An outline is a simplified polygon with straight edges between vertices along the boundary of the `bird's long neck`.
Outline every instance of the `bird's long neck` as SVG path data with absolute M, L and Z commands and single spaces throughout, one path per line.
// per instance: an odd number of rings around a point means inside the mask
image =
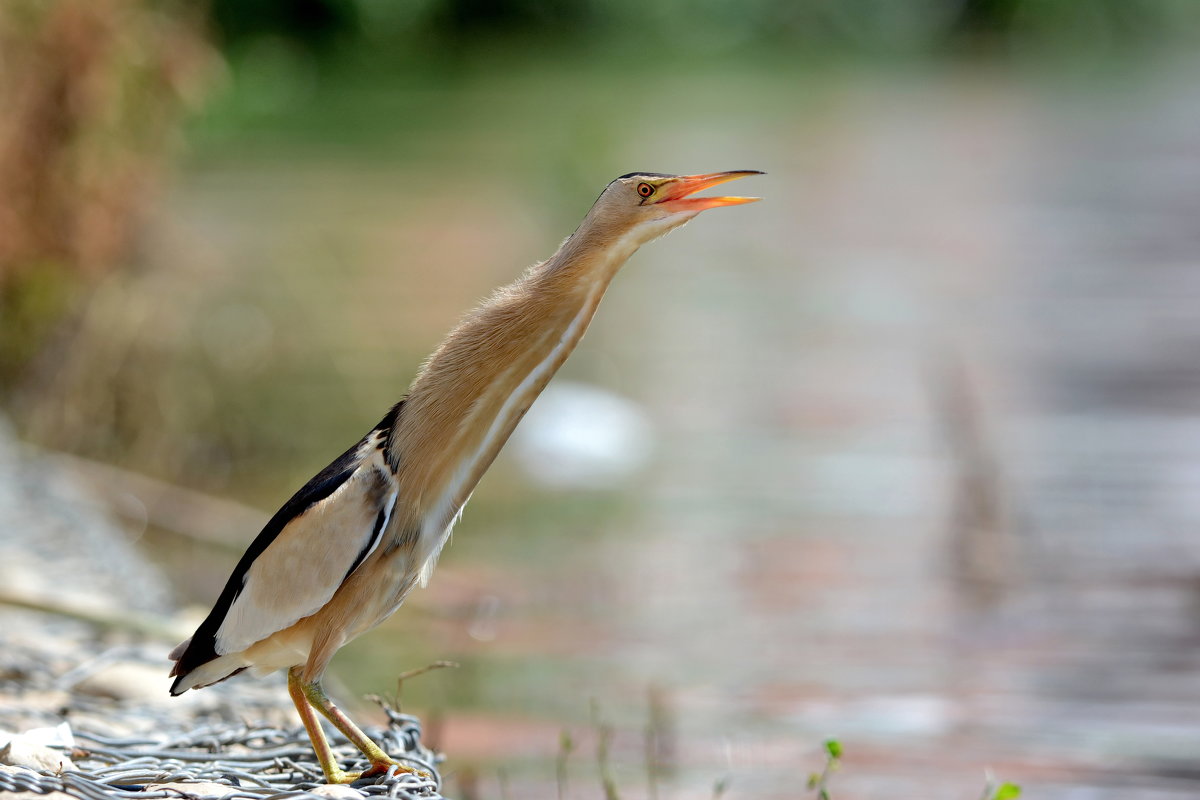
M 599 238 L 581 228 L 547 261 L 530 269 L 522 278 L 499 291 L 467 316 L 444 340 L 416 377 L 388 446 L 389 455 L 398 465 L 400 497 L 407 499 L 409 522 L 440 531 L 458 512 L 521 418 L 582 338 L 611 279 L 638 245 Z

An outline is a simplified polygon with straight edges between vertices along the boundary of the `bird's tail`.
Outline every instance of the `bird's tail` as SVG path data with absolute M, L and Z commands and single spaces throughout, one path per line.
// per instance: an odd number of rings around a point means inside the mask
M 240 653 L 230 654 L 218 657 L 202 664 L 184 674 L 181 670 L 181 660 L 191 641 L 189 638 L 172 650 L 169 656 L 174 663 L 169 677 L 176 677 L 170 689 L 170 695 L 178 696 L 190 689 L 202 688 L 230 678 L 246 669 L 249 665 Z

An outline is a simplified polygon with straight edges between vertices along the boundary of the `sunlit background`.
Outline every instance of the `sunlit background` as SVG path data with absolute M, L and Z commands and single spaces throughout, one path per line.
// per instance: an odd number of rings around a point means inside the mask
M 737 188 L 765 202 L 712 212 L 638 253 L 613 285 L 588 336 L 483 481 L 429 587 L 333 661 L 343 698 L 394 691 L 397 674 L 443 658 L 461 664 L 406 682 L 401 699 L 447 756 L 448 795 L 469 798 L 555 797 L 563 731 L 574 742 L 567 797 L 603 797 L 594 752 L 597 726 L 612 725 L 612 771 L 622 797 L 679 797 L 800 798 L 830 736 L 847 750 L 832 794 L 844 798 L 979 798 L 988 768 L 1035 798 L 1193 798 L 1200 794 L 1200 66 L 1200 5 L 1189 0 L 621 0 L 253 0 L 213 0 L 205 7 L 152 0 L 9 0 L 0 6 L 0 380 L 6 429 L 97 491 L 147 557 L 165 569 L 178 606 L 206 609 L 267 513 L 377 421 L 461 312 L 558 245 L 611 177 L 631 171 L 766 170 Z

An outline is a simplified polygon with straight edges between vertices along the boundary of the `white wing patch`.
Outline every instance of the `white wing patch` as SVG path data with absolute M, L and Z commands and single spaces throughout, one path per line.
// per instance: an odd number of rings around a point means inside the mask
M 353 566 L 356 570 L 377 547 L 391 517 L 397 496 L 397 487 L 378 450 L 373 451 L 341 486 L 285 525 L 276 538 L 247 570 L 242 587 L 216 634 L 215 649 L 218 654 L 236 653 L 322 609 L 342 584 Z

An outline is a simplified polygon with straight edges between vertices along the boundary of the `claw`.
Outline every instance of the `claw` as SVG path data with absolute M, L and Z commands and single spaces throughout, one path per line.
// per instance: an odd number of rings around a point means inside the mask
M 377 778 L 393 772 L 415 774 L 426 779 L 432 779 L 432 775 L 427 771 L 403 764 L 393 760 L 387 761 L 373 761 L 370 767 L 360 773 L 341 773 L 349 779 L 343 782 L 349 783 L 360 779 Z

